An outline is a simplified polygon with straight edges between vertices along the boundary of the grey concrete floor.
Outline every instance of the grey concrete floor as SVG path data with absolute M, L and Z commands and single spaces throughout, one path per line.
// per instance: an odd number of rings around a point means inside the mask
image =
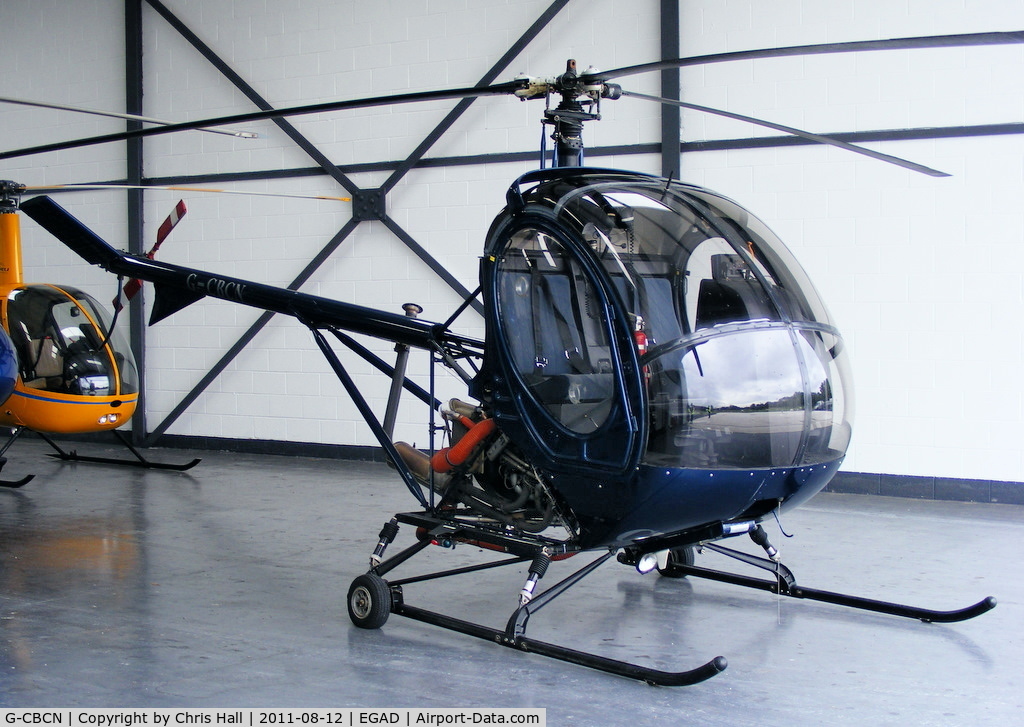
M 721 654 L 730 659 L 727 671 L 700 685 L 661 689 L 505 648 L 393 615 L 378 632 L 354 628 L 344 604 L 350 580 L 363 572 L 381 526 L 394 512 L 416 509 L 404 487 L 383 464 L 155 449 L 152 458 L 179 461 L 200 455 L 204 462 L 187 474 L 60 462 L 44 456 L 46 445 L 34 440 L 16 444 L 3 474 L 7 480 L 34 471 L 37 479 L 19 491 L 0 491 L 0 707 L 544 707 L 549 725 L 1000 725 L 1024 723 L 1024 507 L 821 494 L 782 522 L 795 538 L 783 538 L 774 522 L 767 529 L 801 585 L 936 608 L 956 608 L 994 594 L 1000 601 L 996 610 L 963 624 L 939 625 L 845 609 L 702 580 L 663 578 L 611 562 L 531 619 L 529 636 L 665 669 L 691 668 Z M 407 602 L 501 628 L 511 612 L 526 569 L 515 567 L 406 587 Z M 463 544 L 452 551 L 433 547 L 393 575 L 470 564 L 491 556 Z M 553 565 L 545 582 L 576 568 L 571 560 Z M 702 554 L 697 565 L 728 566 L 719 555 Z M 412 541 L 406 526 L 396 546 Z

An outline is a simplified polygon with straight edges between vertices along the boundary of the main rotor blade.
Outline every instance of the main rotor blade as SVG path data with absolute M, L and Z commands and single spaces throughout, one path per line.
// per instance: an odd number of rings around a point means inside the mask
M 169 185 L 171 186 L 116 184 L 69 184 L 57 185 L 25 186 L 25 191 L 34 192 L 78 190 L 131 189 L 136 189 L 158 191 L 168 191 L 229 194 L 251 196 L 274 197 L 349 202 L 353 201 L 348 197 L 344 197 L 274 192 L 263 192 L 215 188 Z
M 91 109 L 66 105 L 0 96 L 0 103 L 6 103 L 41 108 L 46 108 L 77 113 L 129 120 L 162 125 L 170 125 L 174 122 L 133 114 L 122 113 Z M 200 129 L 196 130 L 242 138 L 258 138 L 258 134 L 248 131 L 224 129 Z
M 0 152 L 0 160 L 62 150 L 196 129 L 262 120 L 341 110 L 459 98 L 465 98 L 513 93 L 525 86 L 521 80 L 488 86 L 390 95 L 252 112 L 117 133 Z M 884 50 L 974 46 L 1024 43 L 1024 31 L 1011 31 L 937 36 L 930 36 L 798 46 L 722 53 L 659 61 L 582 75 L 581 80 L 587 84 L 600 83 L 609 79 L 680 67 L 759 58 Z
M 1024 43 L 1024 30 L 1017 31 L 962 34 L 897 38 L 884 40 L 858 41 L 772 48 L 720 53 L 657 61 L 588 74 L 581 74 L 583 83 L 598 83 L 611 79 L 655 71 L 732 61 L 777 57 L 889 50 L 901 50 L 935 48 L 1017 44 Z
M 524 85 L 520 80 L 487 86 L 399 94 L 341 101 L 327 102 L 281 109 L 262 110 L 189 122 L 178 123 L 48 144 L 0 153 L 0 159 L 8 159 L 48 152 L 172 133 L 255 121 L 353 109 L 490 95 L 512 94 Z
M 623 90 L 622 95 L 676 106 L 743 121 L 797 136 L 818 143 L 830 145 L 934 177 L 948 177 L 950 174 L 897 157 L 845 142 L 828 136 L 816 134 L 780 124 L 727 111 L 676 100 Z

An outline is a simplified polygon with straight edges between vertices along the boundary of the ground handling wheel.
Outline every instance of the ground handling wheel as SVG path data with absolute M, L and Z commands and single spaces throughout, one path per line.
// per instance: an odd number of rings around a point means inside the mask
M 392 604 L 390 588 L 385 580 L 373 573 L 367 573 L 356 577 L 349 588 L 347 601 L 349 615 L 355 626 L 365 629 L 377 629 L 383 626 L 390 614 Z
M 665 566 L 658 566 L 657 570 L 661 576 L 673 578 L 682 578 L 687 575 L 678 568 L 679 565 L 693 565 L 695 560 L 695 552 L 693 546 L 683 546 L 667 550 L 667 561 Z

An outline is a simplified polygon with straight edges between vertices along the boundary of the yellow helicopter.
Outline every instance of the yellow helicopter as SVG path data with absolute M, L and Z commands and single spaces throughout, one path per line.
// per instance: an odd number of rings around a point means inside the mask
M 74 287 L 43 283 L 25 283 L 23 276 L 19 203 L 25 186 L 9 181 L 0 181 L 0 324 L 13 345 L 18 364 L 12 392 L 0 409 L 0 426 L 11 426 L 11 433 L 0 449 L 0 459 L 26 429 L 35 432 L 51 445 L 60 459 L 181 470 L 195 466 L 199 459 L 183 464 L 156 463 L 144 458 L 120 432 L 114 432 L 136 458 L 122 459 L 87 456 L 61 448 L 50 434 L 78 434 L 113 431 L 127 423 L 137 408 L 139 392 L 138 371 L 127 341 L 115 325 L 117 319 L 93 297 Z M 30 480 L 30 476 L 0 485 L 19 488 Z

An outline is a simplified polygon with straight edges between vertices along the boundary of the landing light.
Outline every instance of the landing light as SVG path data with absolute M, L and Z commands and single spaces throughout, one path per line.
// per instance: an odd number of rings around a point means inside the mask
M 658 558 L 656 553 L 646 553 L 640 557 L 636 565 L 636 569 L 639 573 L 644 574 L 649 573 L 657 567 L 658 563 Z

